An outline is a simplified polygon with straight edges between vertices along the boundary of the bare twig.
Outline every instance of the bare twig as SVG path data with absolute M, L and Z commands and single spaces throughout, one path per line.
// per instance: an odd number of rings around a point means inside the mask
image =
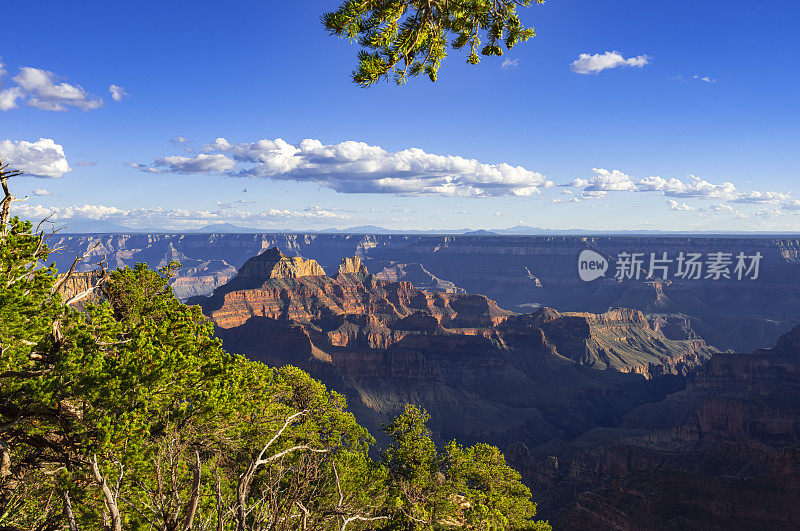
M 216 481 L 215 486 L 215 493 L 217 513 L 217 531 L 223 531 L 224 519 L 224 515 L 222 499 L 221 486 L 221 479 L 219 475 L 219 471 L 215 470 Z
M 73 262 L 67 273 L 62 276 L 54 285 L 51 291 L 54 294 L 59 292 L 63 287 L 67 280 L 71 277 L 74 272 L 76 265 L 81 261 L 92 251 L 101 243 L 98 240 L 92 247 L 88 249 L 84 252 L 76 257 Z
M 344 498 L 337 469 L 335 462 L 333 465 L 333 469 L 336 482 L 337 489 L 339 496 L 337 508 L 341 508 L 343 503 L 343 498 Z
M 306 445 L 297 445 L 266 458 L 264 456 L 269 449 L 285 431 L 292 424 L 301 417 L 307 414 L 305 410 L 288 416 L 285 420 L 283 425 L 264 446 L 256 457 L 252 460 L 247 469 L 240 478 L 237 490 L 237 530 L 241 531 L 246 528 L 246 522 L 248 513 L 247 508 L 247 502 L 249 495 L 252 482 L 259 467 L 276 460 L 292 452 L 300 450 L 305 450 L 319 453 L 328 451 L 326 450 L 315 449 Z
M 67 520 L 70 531 L 79 531 L 79 527 L 76 521 L 70 497 L 68 490 L 64 492 L 64 510 Z
M 388 516 L 367 517 L 359 515 L 354 515 L 345 519 L 339 531 L 345 531 L 346 526 L 350 523 L 356 521 L 371 522 L 381 520 L 388 520 Z
M 95 480 L 101 488 L 111 519 L 110 525 L 111 531 L 120 531 L 122 530 L 120 513 L 117 505 L 116 498 L 108 485 L 106 479 L 102 474 L 99 467 L 96 454 L 92 457 L 92 469 Z
M 87 289 L 80 293 L 78 293 L 73 296 L 66 301 L 65 305 L 69 306 L 84 299 L 89 296 L 105 282 L 107 277 L 107 273 L 105 269 L 101 269 L 96 282 Z
M 2 164 L 2 158 L 0 158 L 0 185 L 4 193 L 4 197 L 0 203 L 0 237 L 4 238 L 8 235 L 9 227 L 8 223 L 10 218 L 10 208 L 11 204 L 14 200 L 13 196 L 10 192 L 7 181 L 9 178 L 18 176 L 23 174 L 24 172 L 17 170 L 8 170 L 8 164 Z
M 308 519 L 310 512 L 299 500 L 296 503 L 303 513 L 302 520 L 302 530 L 305 531 L 308 529 Z
M 193 478 L 192 491 L 188 507 L 184 528 L 186 531 L 190 531 L 192 527 L 199 502 L 200 494 L 201 472 L 201 464 L 199 452 L 195 450 L 196 461 L 193 472 Z

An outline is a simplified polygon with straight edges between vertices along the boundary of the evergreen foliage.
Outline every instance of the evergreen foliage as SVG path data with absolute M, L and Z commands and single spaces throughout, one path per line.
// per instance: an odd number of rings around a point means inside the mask
M 508 467 L 498 449 L 484 444 L 465 448 L 453 442 L 438 452 L 425 425 L 427 413 L 411 406 L 385 429 L 392 442 L 377 461 L 369 456 L 374 440 L 346 409 L 345 399 L 295 367 L 274 368 L 225 352 L 199 308 L 186 306 L 174 297 L 168 282 L 175 263 L 156 273 L 143 264 L 92 277 L 93 284 L 81 293 L 63 294 L 66 277 L 47 265 L 46 234 L 9 215 L 4 207 L 0 241 L 0 529 L 156 529 L 160 530 L 251 529 L 550 529 L 546 523 L 533 521 L 535 506 L 518 473 Z M 0 172 L 6 195 L 2 205 L 11 204 L 5 174 Z M 81 299 L 81 310 L 72 308 Z
M 361 46 L 358 56 L 358 65 L 352 76 L 353 81 L 361 86 L 368 87 L 379 81 L 391 78 L 399 85 L 404 84 L 409 76 L 426 75 L 431 81 L 436 82 L 439 68 L 450 46 L 456 50 L 468 49 L 467 63 L 478 65 L 481 56 L 501 56 L 509 48 L 536 35 L 534 29 L 524 27 L 517 12 L 517 7 L 528 7 L 535 3 L 542 4 L 545 0 L 345 0 L 336 11 L 325 13 L 321 21 L 331 35 L 348 38 Z

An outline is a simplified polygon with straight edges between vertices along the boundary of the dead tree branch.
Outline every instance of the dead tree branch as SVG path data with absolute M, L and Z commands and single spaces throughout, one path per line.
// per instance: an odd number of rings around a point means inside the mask
M 200 495 L 201 473 L 201 464 L 199 452 L 195 451 L 196 462 L 194 466 L 192 490 L 188 507 L 188 511 L 186 517 L 184 527 L 185 531 L 191 531 L 198 506 Z
M 111 517 L 110 527 L 111 531 L 122 531 L 121 518 L 116 499 L 116 497 L 109 486 L 106 479 L 102 474 L 99 467 L 96 455 L 93 455 L 92 463 L 92 470 L 96 481 L 101 488 L 105 501 Z
M 10 210 L 11 204 L 15 199 L 10 192 L 7 181 L 9 178 L 18 176 L 23 174 L 23 171 L 8 169 L 9 164 L 2 164 L 2 158 L 0 158 L 0 185 L 4 193 L 4 197 L 0 203 L 0 237 L 5 238 L 8 234 L 9 228 L 8 224 L 10 217 Z
M 288 416 L 285 420 L 283 425 L 264 446 L 259 453 L 250 463 L 245 473 L 241 476 L 237 490 L 237 530 L 242 531 L 246 529 L 247 512 L 247 501 L 249 497 L 252 482 L 259 468 L 264 465 L 281 458 L 290 453 L 301 450 L 317 453 L 323 453 L 328 451 L 324 449 L 316 449 L 306 445 L 297 445 L 284 450 L 266 458 L 264 456 L 270 448 L 286 430 L 290 426 L 301 417 L 307 414 L 306 410 Z

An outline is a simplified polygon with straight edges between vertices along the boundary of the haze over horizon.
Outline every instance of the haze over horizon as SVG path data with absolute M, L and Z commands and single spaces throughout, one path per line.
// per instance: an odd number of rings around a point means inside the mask
M 644 4 L 628 0 L 614 3 L 553 1 L 522 11 L 523 21 L 537 29 L 537 36 L 502 56 L 471 67 L 458 52 L 449 55 L 435 84 L 418 77 L 401 88 L 387 83 L 365 90 L 349 82 L 357 48 L 326 35 L 318 16 L 337 3 L 317 1 L 276 5 L 247 1 L 222 8 L 204 0 L 192 6 L 143 1 L 135 8 L 97 2 L 9 5 L 4 13 L 22 38 L 8 39 L 0 52 L 0 157 L 28 173 L 12 182 L 15 195 L 31 197 L 13 205 L 14 213 L 36 220 L 52 214 L 58 224 L 112 226 L 183 231 L 222 222 L 265 231 L 287 230 L 310 231 L 373 225 L 393 230 L 503 229 L 519 225 L 557 230 L 775 232 L 800 231 L 798 94 L 800 75 L 792 66 L 800 48 L 792 23 L 800 14 L 800 7 L 787 1 Z

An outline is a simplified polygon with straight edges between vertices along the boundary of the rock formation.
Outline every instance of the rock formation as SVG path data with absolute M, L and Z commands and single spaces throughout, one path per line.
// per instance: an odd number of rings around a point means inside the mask
M 542 443 L 556 437 L 572 437 L 593 427 L 621 421 L 623 415 L 646 400 L 654 400 L 673 390 L 678 377 L 703 363 L 715 351 L 699 339 L 671 340 L 652 328 L 641 311 L 619 309 L 600 314 L 562 313 L 546 307 L 533 314 L 517 314 L 504 310 L 486 296 L 423 291 L 406 282 L 385 281 L 369 275 L 358 257 L 343 259 L 336 277 L 326 276 L 315 262 L 288 257 L 275 250 L 268 250 L 244 264 L 239 275 L 209 297 L 191 299 L 211 317 L 226 348 L 273 365 L 293 364 L 302 367 L 346 395 L 361 421 L 376 431 L 380 424 L 399 412 L 406 402 L 423 405 L 432 413 L 434 433 L 442 439 L 477 441 Z
M 325 276 L 325 272 L 315 260 L 305 260 L 300 257 L 290 257 L 283 254 L 276 248 L 272 248 L 259 255 L 256 259 L 249 260 L 242 266 L 237 275 L 238 279 L 246 279 L 251 280 L 255 283 L 268 279 L 289 278 L 295 278 L 311 276 Z
M 458 287 L 452 282 L 438 278 L 427 270 L 422 264 L 414 263 L 410 264 L 396 263 L 390 263 L 375 275 L 375 279 L 391 281 L 405 281 L 410 282 L 419 289 L 427 291 L 439 291 L 447 293 L 467 293 L 464 289 Z
M 308 235 L 101 236 L 101 252 L 109 252 L 111 266 L 146 260 L 156 266 L 172 259 L 222 262 L 240 267 L 237 277 L 197 285 L 219 284 L 211 297 L 192 298 L 214 321 L 226 348 L 277 366 L 291 362 L 345 394 L 359 421 L 373 431 L 407 403 L 422 404 L 432 415 L 432 428 L 438 440 L 483 441 L 499 445 L 533 490 L 542 516 L 565 529 L 800 529 L 800 327 L 784 335 L 800 316 L 799 242 L 787 239 L 489 237 Z M 588 245 L 612 254 L 624 250 L 737 249 L 765 254 L 760 282 L 645 282 L 605 280 L 582 284 L 573 272 L 576 250 Z M 407 264 L 419 264 L 423 271 L 500 300 L 448 290 L 421 290 L 405 280 L 413 269 Z M 759 348 L 752 354 L 719 353 L 700 338 L 727 349 Z M 519 314 L 502 309 L 540 306 L 535 313 Z M 74 247 L 87 245 L 87 236 L 63 240 Z M 192 278 L 189 267 L 181 272 L 189 285 Z M 296 258 L 301 254 L 313 256 L 317 261 Z
M 701 370 L 689 378 L 688 387 L 658 402 L 644 405 L 630 412 L 616 429 L 594 429 L 571 443 L 558 443 L 531 449 L 516 447 L 515 460 L 556 526 L 572 529 L 795 529 L 800 528 L 800 508 L 795 501 L 800 498 L 800 326 L 778 340 L 777 346 L 750 354 L 718 354 Z
M 63 235 L 53 242 L 67 251 L 52 255 L 60 269 L 66 269 L 77 251 L 88 250 L 99 241 L 86 260 L 87 268 L 99 257 L 106 256 L 111 268 L 143 262 L 157 268 L 176 258 L 184 265 L 172 282 L 177 296 L 210 295 L 214 289 L 226 283 L 249 258 L 275 246 L 287 255 L 311 257 L 326 270 L 335 271 L 342 257 L 357 255 L 370 270 L 386 280 L 408 280 L 430 291 L 452 291 L 430 277 L 427 282 L 416 274 L 429 275 L 471 293 L 479 293 L 497 301 L 504 308 L 524 310 L 546 306 L 565 311 L 601 313 L 612 307 L 634 308 L 649 314 L 685 316 L 698 336 L 720 349 L 746 352 L 773 345 L 778 337 L 800 323 L 800 262 L 797 258 L 800 240 L 788 238 L 616 236 L 589 237 L 569 236 L 492 236 L 305 234 L 126 234 L 120 235 Z M 759 280 L 745 282 L 733 280 L 656 281 L 607 279 L 589 283 L 580 282 L 576 268 L 578 254 L 588 247 L 608 256 L 622 252 L 659 253 L 701 252 L 760 253 L 764 256 Z

